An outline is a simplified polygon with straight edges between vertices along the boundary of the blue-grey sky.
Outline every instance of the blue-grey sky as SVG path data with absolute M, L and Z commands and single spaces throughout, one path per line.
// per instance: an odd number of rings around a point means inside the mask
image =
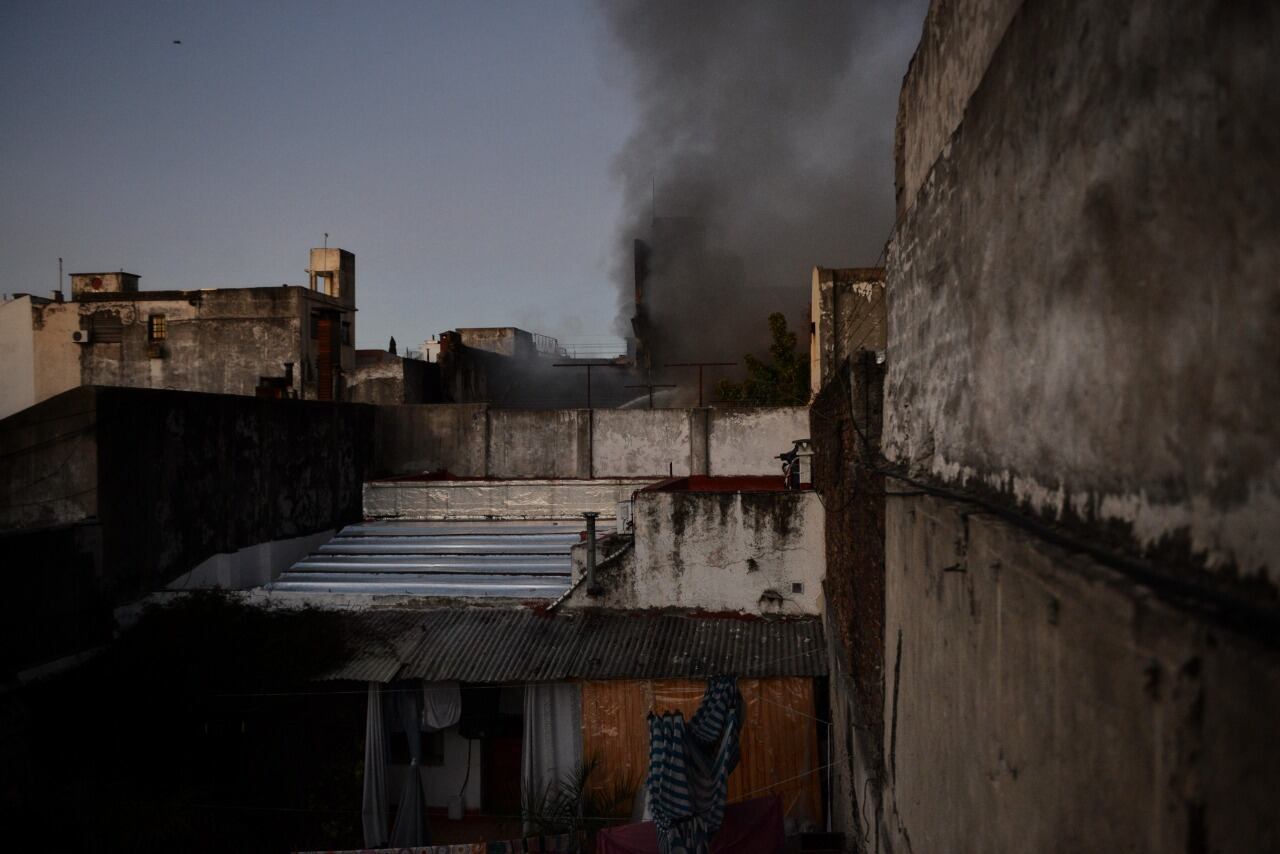
M 403 346 L 450 327 L 515 324 L 575 341 L 611 334 L 617 301 L 611 275 L 623 205 L 615 161 L 632 131 L 637 113 L 618 54 L 597 6 L 585 0 L 546 2 L 76 2 L 4 0 L 0 13 L 0 291 L 46 293 L 55 286 L 60 255 L 68 272 L 126 269 L 141 275 L 143 289 L 218 287 L 304 282 L 308 248 L 328 241 L 357 253 L 358 345 L 383 347 L 390 334 Z M 900 80 L 909 47 L 893 53 Z M 892 134 L 893 114 L 877 117 Z

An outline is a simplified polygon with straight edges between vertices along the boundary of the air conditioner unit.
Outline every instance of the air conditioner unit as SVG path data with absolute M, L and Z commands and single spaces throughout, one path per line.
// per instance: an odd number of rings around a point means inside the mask
M 73 343 L 82 344 L 87 344 L 91 343 L 91 334 L 89 330 L 76 330 L 71 333 L 71 339 Z

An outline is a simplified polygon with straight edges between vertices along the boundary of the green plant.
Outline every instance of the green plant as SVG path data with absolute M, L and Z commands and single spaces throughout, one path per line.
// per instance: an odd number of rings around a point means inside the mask
M 771 361 L 766 362 L 748 353 L 744 358 L 748 377 L 738 384 L 724 379 L 716 386 L 722 402 L 734 404 L 776 406 L 805 405 L 809 398 L 809 362 L 807 353 L 797 353 L 797 335 L 788 328 L 785 316 L 777 311 L 768 317 L 771 336 L 769 354 Z
M 526 787 L 521 796 L 522 815 L 527 825 L 541 835 L 570 834 L 593 839 L 596 831 L 628 818 L 640 782 L 633 779 L 615 779 L 597 786 L 593 782 L 601 767 L 599 757 L 592 756 L 540 789 Z

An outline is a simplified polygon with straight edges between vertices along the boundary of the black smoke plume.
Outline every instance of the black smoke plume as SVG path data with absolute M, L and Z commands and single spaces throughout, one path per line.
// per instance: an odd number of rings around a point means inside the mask
M 877 262 L 893 221 L 892 145 L 899 87 L 921 29 L 926 2 L 793 2 L 786 0 L 607 0 L 600 4 L 616 48 L 610 59 L 620 68 L 638 107 L 638 125 L 615 163 L 624 193 L 615 278 L 620 291 L 619 332 L 632 335 L 637 267 L 644 281 L 641 335 L 656 372 L 668 361 L 740 360 L 744 352 L 767 346 L 767 314 L 782 310 L 806 342 L 810 271 L 813 266 L 872 266 Z M 640 264 L 633 249 L 640 238 Z

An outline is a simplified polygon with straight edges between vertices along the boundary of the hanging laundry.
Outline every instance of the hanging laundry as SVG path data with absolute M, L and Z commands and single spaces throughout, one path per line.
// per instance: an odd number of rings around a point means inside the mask
M 687 725 L 681 713 L 650 714 L 650 770 L 646 785 L 662 854 L 706 854 L 710 849 L 710 840 L 723 822 L 729 775 L 739 762 L 739 740 L 743 709 L 735 678 L 718 676 L 709 682 L 701 704 Z
M 461 716 L 461 696 L 459 683 L 455 681 L 423 682 L 423 693 L 422 726 L 424 731 L 432 732 L 445 729 L 457 723 Z

